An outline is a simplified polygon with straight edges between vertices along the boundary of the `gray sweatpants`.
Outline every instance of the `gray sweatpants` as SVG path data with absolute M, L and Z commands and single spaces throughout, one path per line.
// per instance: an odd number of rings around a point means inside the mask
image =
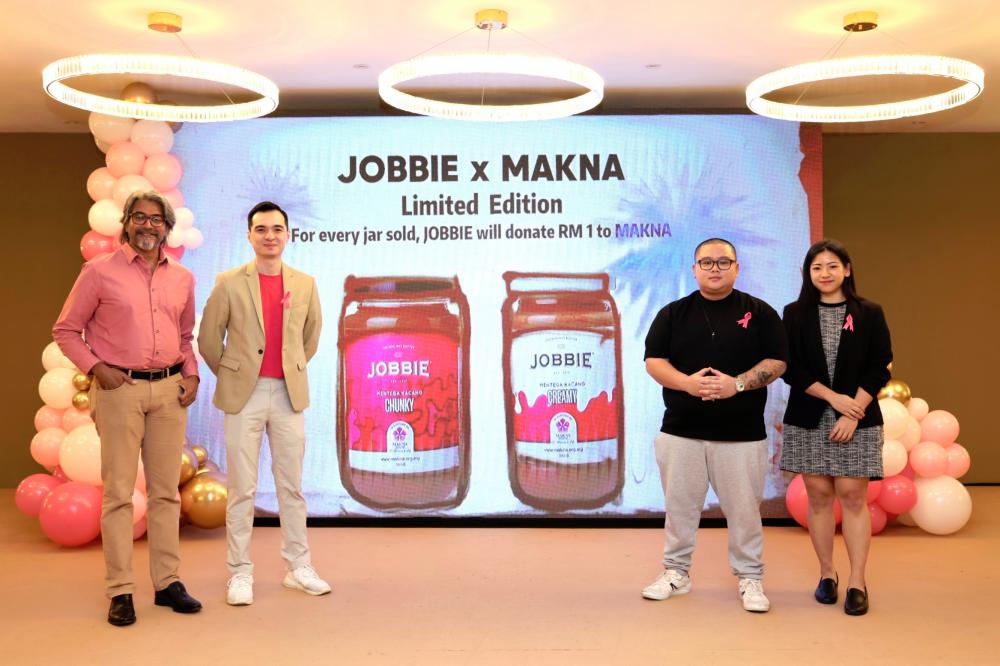
M 688 574 L 695 545 L 697 530 L 709 483 L 716 492 L 723 512 L 727 519 L 729 560 L 732 573 L 740 577 L 761 579 L 763 574 L 763 533 L 759 508 L 762 500 L 767 462 L 767 441 L 725 442 L 684 438 L 659 432 L 655 437 L 654 446 L 664 491 L 666 512 L 665 527 L 664 567 Z

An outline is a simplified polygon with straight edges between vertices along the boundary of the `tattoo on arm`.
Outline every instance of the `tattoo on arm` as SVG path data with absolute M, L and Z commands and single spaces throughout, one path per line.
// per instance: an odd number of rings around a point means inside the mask
M 741 375 L 745 385 L 745 390 L 754 390 L 768 385 L 780 377 L 788 366 L 785 362 L 772 359 L 765 359 L 746 372 Z

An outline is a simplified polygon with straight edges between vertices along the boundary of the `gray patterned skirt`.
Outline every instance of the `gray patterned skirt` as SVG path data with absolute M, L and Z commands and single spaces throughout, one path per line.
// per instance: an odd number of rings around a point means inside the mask
M 883 478 L 882 448 L 884 440 L 882 425 L 857 429 L 849 442 L 844 443 L 829 441 L 829 435 L 838 417 L 831 407 L 824 410 L 819 426 L 815 429 L 808 429 L 786 424 L 783 428 L 783 443 L 780 465 L 781 469 L 791 472 L 838 477 L 866 477 L 873 480 Z

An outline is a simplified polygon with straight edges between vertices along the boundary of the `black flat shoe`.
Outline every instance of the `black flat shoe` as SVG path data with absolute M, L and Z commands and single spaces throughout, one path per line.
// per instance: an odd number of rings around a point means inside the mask
M 136 621 L 136 617 L 131 594 L 121 594 L 112 597 L 108 614 L 108 623 L 115 626 L 127 626 L 132 624 Z
M 166 606 L 172 608 L 173 612 L 184 613 L 194 613 L 201 610 L 202 604 L 188 594 L 183 584 L 179 581 L 175 581 L 166 588 L 155 593 L 154 603 L 159 606 Z
M 867 589 L 862 590 L 855 588 L 848 588 L 847 592 L 845 596 L 844 610 L 846 614 L 854 616 L 865 615 L 868 611 L 869 607 Z
M 814 594 L 816 601 L 822 604 L 833 604 L 837 602 L 838 596 L 838 580 L 831 578 L 821 578 Z

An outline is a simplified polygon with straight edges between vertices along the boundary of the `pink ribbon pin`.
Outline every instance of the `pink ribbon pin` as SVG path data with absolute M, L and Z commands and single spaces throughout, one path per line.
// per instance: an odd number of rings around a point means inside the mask
M 842 329 L 854 332 L 854 327 L 852 315 L 848 314 L 846 317 L 845 323 Z
M 285 309 L 289 309 L 291 304 L 291 291 L 286 291 L 280 302 Z
M 752 316 L 751 312 L 747 312 L 743 318 L 736 322 L 745 329 L 749 328 L 748 327 L 749 321 L 751 320 Z

